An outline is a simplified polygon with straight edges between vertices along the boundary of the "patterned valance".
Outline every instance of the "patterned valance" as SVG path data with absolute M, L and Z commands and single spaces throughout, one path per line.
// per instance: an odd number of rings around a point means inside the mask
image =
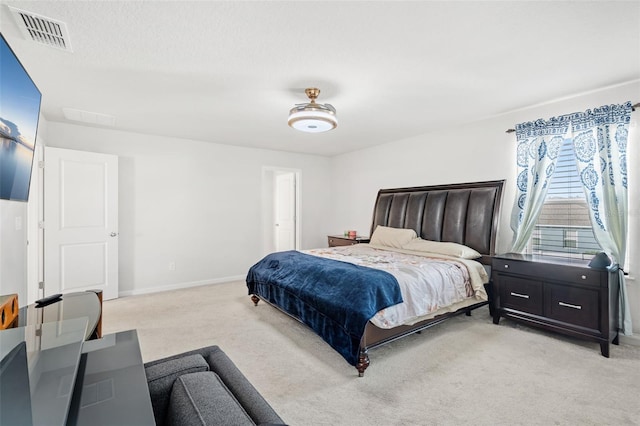
M 557 117 L 553 117 L 547 120 L 539 119 L 533 122 L 529 122 L 521 123 L 516 125 L 516 134 L 517 140 L 521 140 L 533 137 L 552 135 L 565 135 L 571 124 L 571 115 L 565 115 Z
M 570 119 L 573 131 L 578 131 L 591 128 L 602 125 L 626 124 L 630 124 L 630 114 L 633 108 L 631 102 L 627 102 L 623 104 L 606 105 L 592 109 L 594 110 L 589 109 L 583 112 L 574 113 L 570 115 Z

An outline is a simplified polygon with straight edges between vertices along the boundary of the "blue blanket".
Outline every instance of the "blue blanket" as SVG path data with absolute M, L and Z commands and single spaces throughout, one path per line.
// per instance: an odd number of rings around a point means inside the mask
M 351 364 L 355 366 L 358 360 L 359 345 L 367 322 L 380 310 L 402 302 L 401 292 L 397 280 L 387 272 L 330 259 L 326 259 L 294 251 L 271 253 L 249 269 L 246 280 L 249 294 L 255 294 L 284 310 L 308 325 Z

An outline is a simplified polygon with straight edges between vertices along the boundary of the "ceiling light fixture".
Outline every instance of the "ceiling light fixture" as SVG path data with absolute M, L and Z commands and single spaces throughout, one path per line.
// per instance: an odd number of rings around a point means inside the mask
M 296 104 L 290 111 L 288 121 L 289 126 L 297 130 L 310 133 L 316 133 L 328 131 L 336 128 L 337 124 L 336 110 L 331 104 L 319 104 L 315 102 L 321 90 L 317 88 L 307 88 L 305 92 L 311 102 L 302 104 Z

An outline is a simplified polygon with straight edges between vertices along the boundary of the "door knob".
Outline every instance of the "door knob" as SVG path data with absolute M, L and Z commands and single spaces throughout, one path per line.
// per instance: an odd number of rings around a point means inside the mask
M 118 234 L 114 232 L 111 232 L 110 235 L 112 237 L 116 237 Z

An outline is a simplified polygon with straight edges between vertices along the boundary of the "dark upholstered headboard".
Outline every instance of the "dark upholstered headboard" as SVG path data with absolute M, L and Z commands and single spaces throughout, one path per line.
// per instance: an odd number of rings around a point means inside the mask
M 399 228 L 414 229 L 419 237 L 427 240 L 453 242 L 465 245 L 474 249 L 483 255 L 481 262 L 487 264 L 495 253 L 495 245 L 504 180 L 483 182 L 389 189 L 380 189 L 375 202 L 371 234 L 378 225 Z

